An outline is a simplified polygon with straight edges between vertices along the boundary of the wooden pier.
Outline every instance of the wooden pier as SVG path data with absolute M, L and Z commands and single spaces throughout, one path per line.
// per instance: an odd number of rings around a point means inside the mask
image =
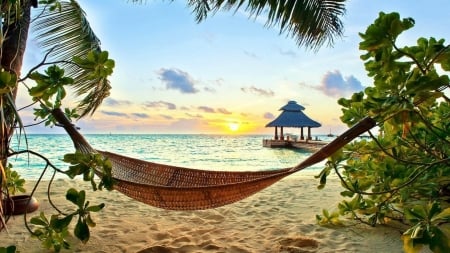
M 306 151 L 313 152 L 317 151 L 318 150 L 327 144 L 328 144 L 328 142 L 317 140 L 293 140 L 289 139 L 285 140 L 265 139 L 263 139 L 263 145 L 264 147 L 275 148 L 293 148 L 302 149 Z

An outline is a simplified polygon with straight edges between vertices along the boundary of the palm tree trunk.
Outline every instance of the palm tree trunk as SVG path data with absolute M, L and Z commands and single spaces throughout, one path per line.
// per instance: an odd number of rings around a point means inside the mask
M 20 14 L 17 21 L 10 24 L 4 24 L 2 33 L 5 37 L 1 46 L 0 59 L 1 57 L 1 67 L 5 70 L 15 74 L 20 78 L 21 71 L 28 35 L 29 28 L 31 19 L 30 15 L 33 2 L 32 0 L 22 0 L 20 4 Z M 14 128 L 16 121 L 16 116 L 14 106 L 18 88 L 16 83 L 16 87 L 12 92 L 10 99 L 6 94 L 2 94 L 0 98 L 0 110 L 3 110 L 3 114 L 0 118 L 0 161 L 4 168 L 7 164 L 7 158 L 11 138 L 14 132 Z M 0 190 L 0 205 L 3 198 L 3 194 Z M 0 176 L 0 185 L 2 185 L 4 178 Z M 0 231 L 2 227 L 2 224 L 0 224 Z

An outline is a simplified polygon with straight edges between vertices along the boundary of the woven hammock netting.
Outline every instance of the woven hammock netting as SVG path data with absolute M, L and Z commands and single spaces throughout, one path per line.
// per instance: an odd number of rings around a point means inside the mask
M 112 164 L 112 175 L 115 182 L 114 189 L 134 199 L 153 206 L 170 210 L 198 210 L 214 208 L 233 203 L 248 197 L 266 188 L 287 176 L 319 162 L 326 158 L 361 134 L 375 126 L 375 121 L 368 117 L 358 123 L 305 160 L 294 167 L 265 171 L 219 171 L 192 169 L 149 162 L 109 152 L 94 149 L 77 130 L 60 109 L 56 109 L 51 112 L 55 118 L 65 129 L 71 138 L 76 149 L 83 153 L 98 153 L 109 159 Z

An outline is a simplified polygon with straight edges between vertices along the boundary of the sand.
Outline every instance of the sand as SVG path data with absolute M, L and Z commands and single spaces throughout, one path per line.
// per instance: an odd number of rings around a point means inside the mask
M 347 226 L 339 227 L 324 227 L 316 224 L 315 215 L 321 213 L 323 208 L 333 210 L 341 199 L 339 183 L 336 178 L 331 178 L 324 190 L 317 190 L 317 180 L 309 173 L 300 172 L 283 180 L 259 193 L 239 202 L 217 209 L 198 211 L 168 211 L 152 207 L 133 200 L 116 191 L 88 192 L 88 197 L 91 203 L 106 203 L 105 209 L 93 216 L 98 225 L 91 230 L 91 238 L 86 245 L 71 239 L 72 247 L 69 252 L 158 252 L 162 253 L 177 252 L 287 252 L 291 253 L 324 252 L 402 252 L 402 243 L 399 230 L 391 227 L 382 227 L 372 228 L 365 225 L 356 225 L 347 219 Z M 15 244 L 21 252 L 43 252 L 39 241 L 31 237 L 23 225 L 23 216 L 15 216 L 8 223 L 9 234 L 2 230 L 0 246 Z M 53 200 L 64 208 L 72 205 L 63 198 L 68 187 L 87 188 L 87 183 L 71 180 L 61 179 L 54 182 L 52 190 Z M 49 214 L 53 213 L 46 198 L 46 186 L 44 182 L 38 189 L 35 195 L 41 204 L 39 210 L 28 216 L 37 216 L 41 210 Z

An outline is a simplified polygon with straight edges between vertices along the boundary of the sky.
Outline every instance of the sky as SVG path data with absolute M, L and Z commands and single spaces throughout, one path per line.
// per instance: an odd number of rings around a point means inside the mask
M 450 1 L 446 0 L 427 1 L 423 0 L 351 0 L 346 2 L 346 12 L 342 19 L 344 26 L 344 36 L 336 39 L 332 48 L 325 45 L 316 52 L 297 45 L 294 38 L 280 33 L 277 27 L 266 28 L 264 17 L 252 18 L 244 11 L 220 11 L 199 24 L 185 1 L 147 1 L 143 4 L 133 4 L 125 0 L 77 0 L 87 15 L 90 24 L 101 41 L 102 49 L 107 51 L 116 64 L 111 80 L 112 89 L 111 94 L 91 117 L 86 117 L 76 122 L 83 133 L 206 134 L 273 134 L 274 129 L 264 126 L 280 114 L 279 109 L 292 99 L 306 108 L 303 112 L 323 126 L 312 130 L 312 134 L 342 133 L 347 127 L 338 119 L 342 114 L 337 100 L 342 97 L 348 97 L 372 84 L 359 57 L 363 53 L 357 48 L 360 41 L 358 33 L 363 32 L 378 16 L 379 12 L 398 12 L 402 18 L 413 17 L 416 25 L 399 38 L 398 45 L 413 45 L 419 37 L 432 37 L 450 40 L 450 20 L 448 16 Z M 23 73 L 42 60 L 42 53 L 31 36 L 27 48 Z M 62 129 L 38 126 L 26 129 L 28 133 L 62 133 Z M 22 112 L 25 125 L 35 123 L 31 108 Z M 17 104 L 25 105 L 29 103 L 25 92 L 20 92 Z M 284 132 L 298 134 L 299 129 L 288 129 Z

